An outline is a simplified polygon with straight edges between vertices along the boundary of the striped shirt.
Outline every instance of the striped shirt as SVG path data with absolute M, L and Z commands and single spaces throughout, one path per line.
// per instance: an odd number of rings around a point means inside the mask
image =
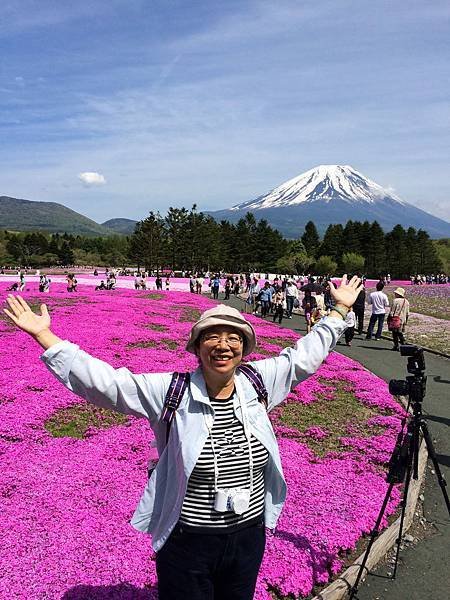
M 211 404 L 215 412 L 214 424 L 190 477 L 179 521 L 185 526 L 194 528 L 198 531 L 214 533 L 229 532 L 245 527 L 260 520 L 264 513 L 264 472 L 268 459 L 268 451 L 255 437 L 251 436 L 251 442 L 253 462 L 253 489 L 248 510 L 240 515 L 230 511 L 220 513 L 214 509 L 215 494 L 214 489 L 214 457 L 211 442 L 212 437 L 219 470 L 218 488 L 250 488 L 250 479 L 249 448 L 243 426 L 234 414 L 233 405 L 234 393 L 230 398 L 217 400 L 210 397 Z

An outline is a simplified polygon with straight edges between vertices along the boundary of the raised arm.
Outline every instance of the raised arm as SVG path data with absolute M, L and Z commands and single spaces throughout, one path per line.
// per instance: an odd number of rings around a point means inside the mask
M 41 358 L 53 375 L 71 391 L 79 396 L 100 407 L 112 409 L 119 412 L 149 419 L 152 425 L 158 421 L 171 377 L 171 373 L 135 375 L 125 368 L 115 369 L 109 364 L 90 355 L 68 341 L 63 341 L 50 331 L 50 318 L 45 304 L 41 305 L 39 314 L 34 313 L 23 298 L 10 295 L 7 300 L 10 309 L 2 309 L 15 325 L 33 337 L 46 350 Z
M 33 337 L 45 350 L 58 343 L 62 340 L 54 334 L 50 329 L 51 319 L 45 304 L 41 304 L 40 309 L 41 314 L 37 314 L 33 312 L 27 302 L 19 295 L 15 296 L 10 293 L 7 298 L 9 309 L 4 308 L 3 311 L 16 326 Z

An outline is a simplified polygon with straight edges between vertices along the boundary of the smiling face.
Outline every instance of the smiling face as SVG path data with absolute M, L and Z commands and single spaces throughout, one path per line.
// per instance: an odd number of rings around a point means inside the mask
M 244 348 L 242 335 L 239 331 L 231 326 L 224 326 L 220 325 L 209 328 L 200 336 L 199 344 L 197 348 L 197 355 L 201 363 L 204 373 L 211 376 L 219 376 L 222 380 L 233 376 L 235 370 L 241 362 Z

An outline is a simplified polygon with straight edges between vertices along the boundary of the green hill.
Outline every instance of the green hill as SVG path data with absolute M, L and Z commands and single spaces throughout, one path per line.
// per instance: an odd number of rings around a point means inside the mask
M 116 219 L 111 219 L 101 224 L 102 226 L 112 230 L 119 234 L 130 235 L 134 233 L 135 227 L 137 221 L 125 218 L 114 218 Z
M 62 233 L 77 234 L 89 236 L 102 236 L 117 235 L 117 231 L 113 231 L 78 213 L 58 203 L 33 201 L 5 196 L 0 196 L 0 229 L 18 231 L 43 231 L 53 233 Z

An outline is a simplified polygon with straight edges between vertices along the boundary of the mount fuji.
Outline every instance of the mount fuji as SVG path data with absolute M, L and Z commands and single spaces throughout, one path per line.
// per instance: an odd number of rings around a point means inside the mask
M 209 213 L 217 220 L 225 219 L 235 223 L 248 212 L 253 212 L 256 219 L 265 219 L 287 237 L 295 238 L 301 234 L 306 223 L 311 219 L 315 224 L 320 234 L 331 224 L 345 224 L 348 220 L 359 221 L 377 221 L 385 231 L 391 230 L 397 223 L 406 228 L 411 227 L 426 230 L 432 238 L 450 237 L 450 223 L 432 215 L 404 201 L 390 190 L 382 187 L 348 165 L 321 165 L 287 181 L 266 194 L 228 209 Z

